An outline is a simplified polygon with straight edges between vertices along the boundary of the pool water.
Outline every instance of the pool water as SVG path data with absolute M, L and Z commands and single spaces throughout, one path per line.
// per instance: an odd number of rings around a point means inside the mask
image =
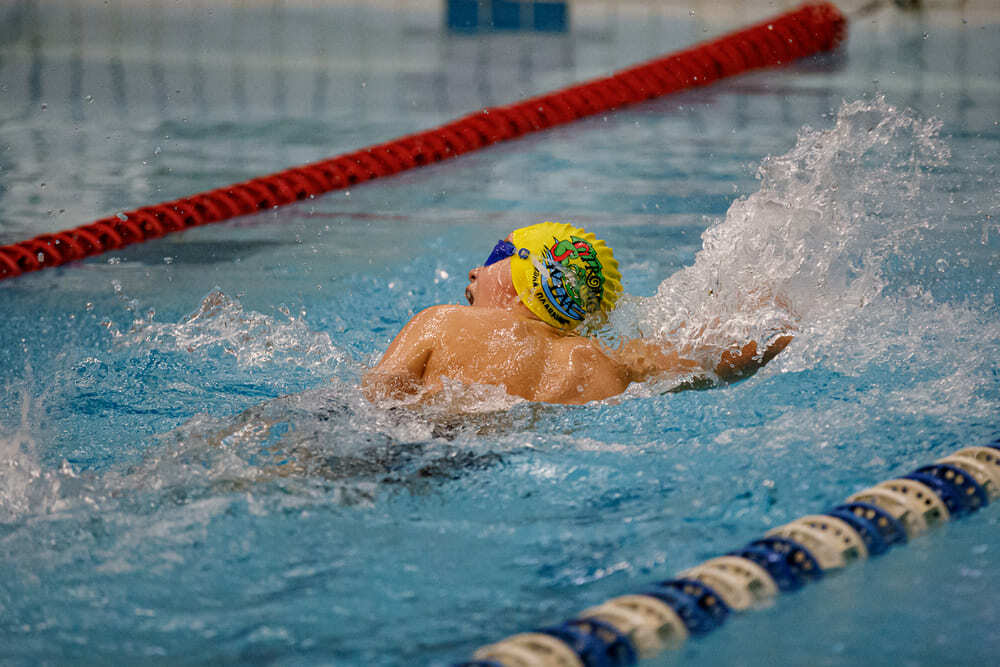
M 1000 58 L 1000 23 L 988 14 L 901 14 L 888 10 L 854 24 L 842 51 L 574 124 L 385 180 L 0 283 L 0 660 L 10 664 L 98 662 L 445 665 L 507 635 L 553 623 L 744 544 L 774 526 L 829 508 L 856 491 L 1000 434 L 1000 277 Z M 682 14 L 580 14 L 569 34 L 448 35 L 433 12 L 350 5 L 119 6 L 17 3 L 0 11 L 0 153 L 0 244 L 355 149 L 656 56 L 764 15 L 733 16 L 730 23 Z M 621 264 L 627 293 L 604 336 L 646 335 L 701 344 L 796 330 L 794 342 L 757 375 L 735 384 L 679 393 L 670 381 L 635 386 L 622 398 L 580 407 L 531 404 L 488 387 L 450 386 L 445 402 L 422 409 L 371 405 L 356 385 L 408 318 L 429 304 L 462 302 L 466 275 L 512 227 L 546 219 L 576 221 L 610 241 Z M 991 664 L 1000 647 L 999 510 L 989 507 L 875 560 L 856 565 L 647 663 L 753 665 Z

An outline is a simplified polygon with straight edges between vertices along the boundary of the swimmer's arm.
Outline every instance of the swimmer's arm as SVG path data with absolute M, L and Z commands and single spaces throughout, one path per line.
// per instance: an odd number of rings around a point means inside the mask
M 626 384 L 634 382 L 643 382 L 653 377 L 668 373 L 676 373 L 680 374 L 694 372 L 700 369 L 700 364 L 693 360 L 683 358 L 674 347 L 668 344 L 662 344 L 642 339 L 633 339 L 627 341 L 613 354 L 624 369 Z
M 423 381 L 427 365 L 434 348 L 434 331 L 439 319 L 436 308 L 429 308 L 420 312 L 409 321 L 391 343 L 379 363 L 366 373 L 362 381 L 362 389 L 369 401 L 384 398 L 401 398 L 407 395 L 418 393 L 423 387 Z
M 692 373 L 704 370 L 699 362 L 683 357 L 673 345 L 640 339 L 634 339 L 625 342 L 616 355 L 624 365 L 629 382 L 640 382 L 665 373 Z M 793 337 L 791 334 L 776 337 L 767 347 L 763 354 L 758 354 L 757 342 L 751 341 L 741 346 L 735 344 L 721 353 L 719 361 L 713 370 L 718 377 L 724 380 L 732 380 L 752 373 L 768 362 L 790 343 Z

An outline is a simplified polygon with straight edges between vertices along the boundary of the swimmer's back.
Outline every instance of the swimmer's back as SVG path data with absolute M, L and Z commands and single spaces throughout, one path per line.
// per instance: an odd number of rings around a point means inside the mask
M 440 390 L 443 376 L 463 382 L 504 386 L 508 393 L 535 401 L 566 403 L 584 403 L 622 393 L 627 385 L 621 365 L 604 352 L 594 340 L 558 330 L 538 320 L 521 317 L 509 310 L 460 306 L 438 306 L 434 318 L 440 325 L 440 335 L 427 363 L 423 380 L 428 390 Z
M 416 315 L 393 340 L 379 364 L 364 377 L 364 387 L 370 398 L 433 394 L 443 389 L 445 377 L 464 384 L 483 384 L 503 387 L 508 394 L 534 401 L 562 403 L 583 403 L 619 394 L 628 386 L 628 376 L 622 364 L 603 350 L 595 340 L 560 331 L 538 320 L 507 309 L 450 305 L 426 308 Z

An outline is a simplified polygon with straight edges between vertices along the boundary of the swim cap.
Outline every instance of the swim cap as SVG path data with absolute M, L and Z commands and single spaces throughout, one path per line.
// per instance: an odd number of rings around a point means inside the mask
M 511 239 L 517 251 L 511 258 L 511 275 L 513 284 L 521 301 L 538 317 L 552 326 L 569 330 L 575 328 L 588 314 L 600 311 L 606 313 L 612 310 L 622 290 L 620 273 L 611 248 L 593 234 L 567 224 L 546 222 L 514 230 Z

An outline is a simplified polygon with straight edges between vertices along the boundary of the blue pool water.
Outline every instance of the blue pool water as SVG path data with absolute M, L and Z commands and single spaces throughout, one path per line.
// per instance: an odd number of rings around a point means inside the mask
M 855 491 L 999 434 L 1000 198 L 1000 23 L 982 14 L 903 15 L 886 11 L 854 24 L 842 52 L 581 122 L 390 179 L 0 283 L 0 662 L 8 664 L 103 662 L 444 665 L 508 634 L 553 623 L 743 544 L 773 526 L 828 508 Z M 347 151 L 621 67 L 760 17 L 752 8 L 726 22 L 683 13 L 579 15 L 567 35 L 446 35 L 433 13 L 335 5 L 130 6 L 21 2 L 0 11 L 0 244 Z M 461 302 L 467 273 L 511 227 L 550 218 L 579 222 L 608 239 L 622 265 L 627 293 L 611 333 L 708 342 L 796 327 L 793 345 L 754 377 L 733 385 L 673 393 L 671 384 L 636 386 L 623 398 L 581 407 L 530 404 L 482 387 L 450 387 L 448 404 L 417 410 L 372 406 L 355 385 L 410 315 L 431 304 Z M 991 664 L 1000 647 L 999 510 L 990 508 L 752 613 L 649 664 Z M 753 306 L 763 296 L 779 297 L 782 308 Z

